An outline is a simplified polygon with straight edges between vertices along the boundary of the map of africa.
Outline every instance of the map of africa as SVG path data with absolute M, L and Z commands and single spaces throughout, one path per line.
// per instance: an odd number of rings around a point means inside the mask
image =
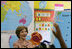
M 28 26 L 32 20 L 33 14 L 32 15 L 32 10 L 29 5 L 29 2 L 25 1 L 1 1 L 1 31 L 5 31 L 14 30 L 18 27 L 16 26 L 25 25 L 23 26 Z

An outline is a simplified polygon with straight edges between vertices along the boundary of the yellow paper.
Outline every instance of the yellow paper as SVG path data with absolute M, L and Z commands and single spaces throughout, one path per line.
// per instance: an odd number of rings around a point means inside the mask
M 64 9 L 71 9 L 71 2 L 67 1 L 47 1 L 47 6 L 43 9 L 54 9 L 55 8 L 55 4 L 63 4 L 64 5 Z M 39 3 L 42 1 L 34 1 L 34 7 L 35 9 L 39 9 Z

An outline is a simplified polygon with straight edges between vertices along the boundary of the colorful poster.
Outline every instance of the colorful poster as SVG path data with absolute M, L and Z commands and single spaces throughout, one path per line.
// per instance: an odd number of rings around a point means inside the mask
M 41 34 L 42 38 L 43 39 L 39 42 L 43 42 L 45 40 L 51 43 L 53 41 L 51 40 L 53 36 L 52 33 L 51 29 L 53 28 L 54 16 L 54 11 L 53 10 L 41 9 L 34 9 L 34 30 L 40 34 Z

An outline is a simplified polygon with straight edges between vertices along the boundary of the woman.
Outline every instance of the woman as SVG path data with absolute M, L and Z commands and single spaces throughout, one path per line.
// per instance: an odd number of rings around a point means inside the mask
M 15 48 L 31 48 L 35 47 L 30 41 L 26 40 L 26 38 L 28 31 L 27 27 L 23 26 L 19 26 L 18 28 L 17 26 L 16 33 L 16 34 L 19 39 L 19 40 L 14 43 L 13 46 Z

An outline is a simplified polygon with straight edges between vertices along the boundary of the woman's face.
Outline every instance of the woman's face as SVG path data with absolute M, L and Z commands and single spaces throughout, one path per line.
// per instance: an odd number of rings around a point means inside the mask
M 19 38 L 26 39 L 27 33 L 26 29 L 23 29 L 20 33 L 19 35 L 21 37 Z

